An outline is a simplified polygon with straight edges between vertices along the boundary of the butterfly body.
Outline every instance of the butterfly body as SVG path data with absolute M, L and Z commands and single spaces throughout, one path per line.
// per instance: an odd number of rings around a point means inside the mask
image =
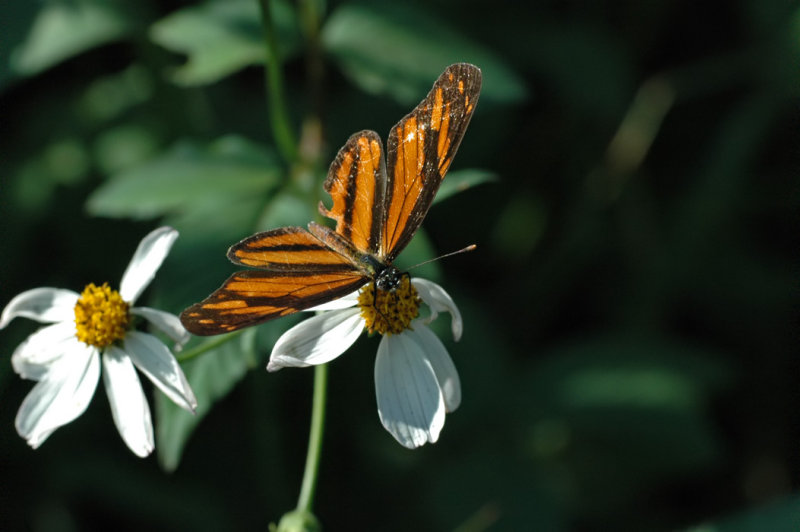
M 394 291 L 399 284 L 403 276 L 408 275 L 408 272 L 401 272 L 395 267 L 390 265 L 385 268 L 376 276 L 375 281 L 376 288 L 382 291 L 387 292 Z
M 473 65 L 459 63 L 447 68 L 421 103 L 391 129 L 387 143 L 386 160 L 380 136 L 373 131 L 361 131 L 351 136 L 335 157 L 323 186 L 333 200 L 330 208 L 320 203 L 320 212 L 337 223 L 334 229 L 311 222 L 307 230 L 299 227 L 283 227 L 248 237 L 228 249 L 228 259 L 237 264 L 258 269 L 236 272 L 216 291 L 204 300 L 186 309 L 180 317 L 184 326 L 193 334 L 208 335 L 228 332 L 316 306 L 348 294 L 371 282 L 381 291 L 394 291 L 405 275 L 392 264 L 420 226 L 450 165 L 472 115 L 480 93 L 481 71 Z

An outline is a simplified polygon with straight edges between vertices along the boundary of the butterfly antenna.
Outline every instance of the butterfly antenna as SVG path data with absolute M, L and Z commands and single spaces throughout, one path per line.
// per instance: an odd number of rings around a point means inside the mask
M 450 252 L 445 254 L 425 261 L 408 268 L 409 271 L 420 266 L 451 256 L 475 250 L 478 247 L 474 244 L 473 244 L 466 247 L 456 251 Z

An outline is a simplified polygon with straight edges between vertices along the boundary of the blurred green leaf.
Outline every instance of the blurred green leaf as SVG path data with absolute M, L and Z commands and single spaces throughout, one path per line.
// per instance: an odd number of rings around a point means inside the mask
M 434 204 L 466 190 L 480 184 L 499 181 L 497 175 L 491 171 L 475 169 L 465 169 L 450 172 L 448 173 L 434 199 Z
M 138 64 L 134 64 L 124 70 L 92 80 L 91 82 L 81 94 L 78 105 L 83 116 L 87 119 L 94 122 L 106 122 L 118 117 L 135 106 L 148 102 L 153 97 L 155 81 L 150 71 Z
M 523 385 L 533 399 L 531 412 L 536 412 L 529 434 L 529 451 L 541 463 L 569 462 L 581 487 L 585 505 L 596 510 L 622 504 L 643 485 L 713 465 L 720 456 L 719 441 L 706 413 L 711 394 L 727 382 L 727 373 L 715 357 L 704 351 L 684 345 L 672 344 L 658 338 L 631 339 L 621 336 L 594 339 L 552 350 Z M 614 485 L 599 489 L 611 473 L 617 478 Z M 601 490 L 602 495 L 587 495 Z
M 800 521 L 800 496 L 796 495 L 783 500 L 738 514 L 732 517 L 723 520 L 716 524 L 705 524 L 689 528 L 686 532 L 761 532 L 765 531 L 774 532 L 797 532 Z
M 156 133 L 142 125 L 133 123 L 126 124 L 107 129 L 98 135 L 94 143 L 93 152 L 96 163 L 104 174 L 113 174 L 133 167 L 157 156 L 158 150 Z
M 482 69 L 484 82 L 481 98 L 504 103 L 518 102 L 526 97 L 527 90 L 523 81 L 500 57 L 481 45 L 461 35 L 444 21 L 438 20 L 422 9 L 404 4 L 383 4 L 378 7 L 374 6 L 348 4 L 339 7 L 329 17 L 323 29 L 323 44 L 339 63 L 346 74 L 365 91 L 378 94 L 387 94 L 404 104 L 414 103 L 427 92 L 447 65 L 458 62 L 472 62 Z
M 119 39 L 124 36 L 132 29 L 135 19 L 125 2 L 98 0 L 50 1 L 44 5 L 38 14 L 24 42 L 12 51 L 10 62 L 10 70 L 18 75 L 27 76 L 37 74 L 63 61 L 97 46 Z
M 304 227 L 317 216 L 316 204 L 292 190 L 285 189 L 279 191 L 264 209 L 256 225 L 255 230 L 264 231 L 284 226 L 299 226 Z
M 251 328 L 217 347 L 184 364 L 183 369 L 198 401 L 196 413 L 192 414 L 180 408 L 162 394 L 156 394 L 156 407 L 157 417 L 156 440 L 159 463 L 165 470 L 172 471 L 177 468 L 189 437 L 217 400 L 223 397 L 242 379 L 246 372 L 256 364 L 256 356 L 254 350 L 256 328 Z M 205 342 L 219 341 L 216 339 L 204 339 Z
M 594 340 L 563 347 L 550 352 L 547 359 L 538 364 L 531 388 L 564 413 L 595 409 L 616 408 L 682 410 L 700 411 L 705 398 L 725 381 L 725 372 L 708 354 L 687 346 L 672 345 L 654 340 L 635 341 L 622 338 L 599 338 Z
M 263 32 L 258 3 L 252 0 L 214 0 L 199 6 L 188 7 L 171 14 L 157 22 L 151 27 L 150 36 L 156 43 L 174 52 L 186 54 L 188 58 L 186 64 L 174 70 L 171 75 L 173 82 L 182 85 L 201 85 L 215 82 L 247 66 L 264 63 L 265 59 Z M 276 31 L 283 55 L 288 55 L 298 48 L 299 36 L 293 10 L 286 2 L 271 2 Z
M 156 394 L 157 422 L 156 439 L 159 462 L 166 471 L 173 471 L 178 467 L 186 445 L 194 430 L 211 410 L 215 403 L 225 397 L 244 377 L 247 371 L 254 368 L 264 371 L 267 357 L 277 340 L 291 325 L 291 320 L 279 320 L 246 329 L 239 333 L 234 333 L 227 338 L 222 336 L 191 341 L 185 350 L 184 355 L 207 342 L 219 342 L 219 344 L 182 365 L 198 401 L 197 412 L 193 415 L 180 408 L 162 394 Z M 182 354 L 177 354 L 179 361 Z
M 271 151 L 242 138 L 230 136 L 221 138 L 206 147 L 200 147 L 190 142 L 182 142 L 160 157 L 114 176 L 91 195 L 87 203 L 88 211 L 95 215 L 117 217 L 149 218 L 178 213 L 189 215 L 199 212 L 206 216 L 221 204 L 234 204 L 240 199 L 266 198 L 268 191 L 277 184 L 280 175 L 277 159 Z

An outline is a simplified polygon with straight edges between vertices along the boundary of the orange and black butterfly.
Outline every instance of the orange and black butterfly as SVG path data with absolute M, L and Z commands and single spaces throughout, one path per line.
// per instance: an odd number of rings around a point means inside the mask
M 371 281 L 381 290 L 391 290 L 403 275 L 391 264 L 414 235 L 428 211 L 466 130 L 478 100 L 482 78 L 480 68 L 462 63 L 449 66 L 438 79 L 425 99 L 390 130 L 386 164 L 380 137 L 374 131 L 362 131 L 351 136 L 332 162 L 324 186 L 334 202 L 329 209 L 320 203 L 320 213 L 336 222 L 336 230 L 311 222 L 307 230 L 300 227 L 285 227 L 253 235 L 232 246 L 226 256 L 236 264 L 258 268 L 236 272 L 217 290 L 204 300 L 186 309 L 180 316 L 185 328 L 196 335 L 213 335 L 237 330 L 319 305 L 350 293 Z

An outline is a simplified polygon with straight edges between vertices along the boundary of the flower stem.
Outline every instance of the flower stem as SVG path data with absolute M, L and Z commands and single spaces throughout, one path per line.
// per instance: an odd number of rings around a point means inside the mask
M 176 355 L 176 360 L 181 363 L 188 361 L 233 339 L 244 332 L 246 330 L 242 329 L 241 330 L 219 336 L 193 348 Z
M 284 95 L 284 87 L 279 50 L 271 11 L 270 0 L 259 0 L 263 27 L 266 56 L 265 74 L 269 109 L 269 120 L 276 143 L 285 161 L 289 163 L 295 162 L 297 155 L 297 145 L 288 117 Z
M 305 469 L 297 507 L 298 511 L 311 513 L 318 472 L 324 428 L 326 401 L 327 377 L 327 363 L 315 366 L 311 423 Z

